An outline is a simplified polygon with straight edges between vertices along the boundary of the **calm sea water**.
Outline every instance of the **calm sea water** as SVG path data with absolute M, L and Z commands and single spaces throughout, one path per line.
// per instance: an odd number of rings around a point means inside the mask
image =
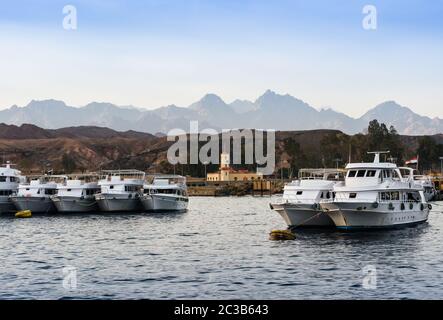
M 269 198 L 226 198 L 192 198 L 188 213 L 169 215 L 162 214 L 41 216 L 25 219 L 4 216 L 0 217 L 0 299 L 59 299 L 63 298 L 94 299 L 232 299 L 370 299 L 374 298 L 395 299 L 443 299 L 443 203 L 435 206 L 428 224 L 402 230 L 349 233 L 326 231 L 299 231 L 297 241 L 273 242 L 268 240 L 268 233 L 273 229 L 287 228 L 281 218 L 268 208 Z M 376 286 L 363 286 L 365 275 L 362 270 L 369 264 L 376 268 Z

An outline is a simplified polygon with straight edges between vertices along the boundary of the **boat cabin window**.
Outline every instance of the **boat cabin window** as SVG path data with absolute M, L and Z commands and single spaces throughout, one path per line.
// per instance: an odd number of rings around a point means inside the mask
M 45 189 L 45 192 L 43 192 L 47 195 L 52 195 L 56 194 L 56 189 Z
M 376 177 L 376 175 L 377 171 L 375 170 L 368 170 L 366 174 L 366 177 Z
M 125 191 L 128 192 L 135 192 L 139 190 L 138 186 L 135 186 L 131 185 L 129 186 L 125 186 Z
M 348 177 L 350 178 L 355 177 L 357 172 L 358 171 L 352 170 L 350 172 L 349 170 Z
M 386 179 L 387 179 L 392 177 L 391 172 L 390 170 L 383 170 L 383 178 Z
M 330 192 L 327 192 L 326 194 L 326 198 L 329 199 L 330 199 L 331 195 Z
M 85 195 L 93 195 L 99 192 L 101 190 L 99 189 L 85 189 L 84 191 Z
M 413 193 L 408 193 L 408 201 L 418 202 L 420 201 L 420 197 L 419 193 L 415 192 Z
M 303 191 L 297 191 L 297 195 L 302 195 L 303 193 Z
M 13 191 L 11 190 L 0 190 L 0 196 L 8 196 L 13 194 Z
M 350 193 L 349 196 L 349 198 L 354 199 L 357 197 L 357 193 Z
M 381 192 L 379 196 L 382 201 L 399 201 L 400 199 L 400 192 L 396 191 L 397 192 Z
M 358 170 L 357 175 L 357 177 L 364 177 L 366 173 L 366 170 Z
M 11 176 L 10 178 L 9 176 L 9 181 L 12 182 L 19 182 L 18 178 L 16 177 Z
M 6 177 L 4 176 L 0 176 L 0 182 L 6 182 Z
M 73 190 L 71 189 L 67 189 L 68 192 L 71 192 Z
M 110 184 L 109 189 L 114 189 L 114 187 L 115 186 L 111 185 Z
M 160 189 L 159 188 L 158 193 L 163 194 L 176 194 L 176 189 Z

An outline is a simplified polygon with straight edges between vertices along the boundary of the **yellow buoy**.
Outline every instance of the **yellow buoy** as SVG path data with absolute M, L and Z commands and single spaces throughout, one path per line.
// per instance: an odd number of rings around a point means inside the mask
M 270 234 L 269 239 L 275 241 L 294 240 L 296 239 L 296 237 L 294 233 L 293 233 L 289 230 L 272 230 Z
M 20 211 L 15 214 L 15 217 L 22 218 L 28 218 L 32 217 L 32 212 L 29 210 L 22 210 L 24 211 Z

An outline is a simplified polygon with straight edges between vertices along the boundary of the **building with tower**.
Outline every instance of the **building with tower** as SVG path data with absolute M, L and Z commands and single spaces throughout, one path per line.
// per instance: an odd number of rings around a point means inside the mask
M 207 174 L 207 181 L 213 182 L 220 181 L 225 182 L 244 181 L 248 181 L 263 180 L 263 174 L 259 173 L 250 172 L 247 170 L 237 170 L 233 169 L 230 165 L 230 153 L 221 153 L 220 160 L 220 164 L 219 171 L 215 173 L 211 173 Z

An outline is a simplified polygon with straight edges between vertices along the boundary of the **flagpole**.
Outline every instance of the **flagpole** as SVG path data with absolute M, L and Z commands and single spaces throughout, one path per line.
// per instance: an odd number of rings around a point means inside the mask
M 417 156 L 417 172 L 419 172 L 419 153 Z

